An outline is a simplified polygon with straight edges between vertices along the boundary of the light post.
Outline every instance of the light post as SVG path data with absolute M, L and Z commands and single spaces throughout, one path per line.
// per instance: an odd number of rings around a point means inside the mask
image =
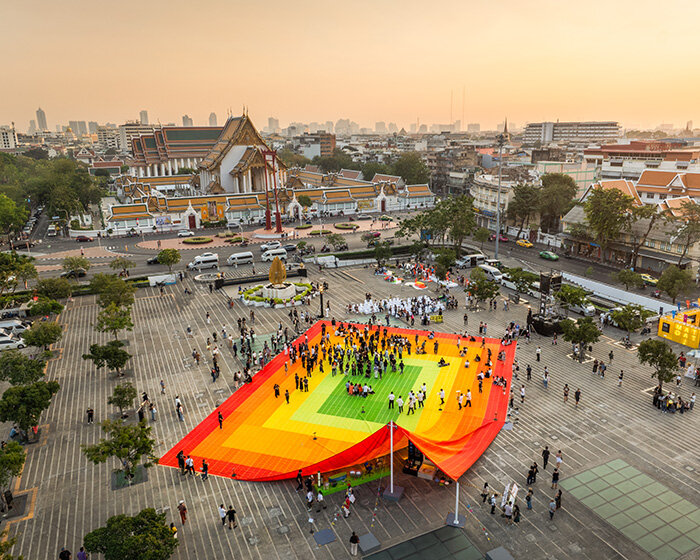
M 319 286 L 320 302 L 320 314 L 319 318 L 322 319 L 324 318 L 324 314 L 323 299 L 324 288 L 323 284 L 321 280 L 319 280 L 320 284 Z
M 500 231 L 500 207 L 501 193 L 502 171 L 502 158 L 503 148 L 505 141 L 505 136 L 501 133 L 497 139 L 499 151 L 498 187 L 497 197 L 496 220 L 495 252 L 494 258 L 498 259 Z

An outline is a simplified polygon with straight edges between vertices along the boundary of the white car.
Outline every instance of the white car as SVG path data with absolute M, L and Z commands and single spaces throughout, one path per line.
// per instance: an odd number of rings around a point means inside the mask
M 192 231 L 188 230 L 184 230 L 179 232 L 178 232 L 177 236 L 180 237 L 190 237 L 194 236 L 194 233 Z
M 8 336 L 0 336 L 0 351 L 10 349 L 21 349 L 27 347 L 22 338 L 15 338 Z
M 281 247 L 281 243 L 278 241 L 271 241 L 269 242 L 261 245 L 260 249 L 264 252 L 269 251 L 267 250 L 277 249 Z

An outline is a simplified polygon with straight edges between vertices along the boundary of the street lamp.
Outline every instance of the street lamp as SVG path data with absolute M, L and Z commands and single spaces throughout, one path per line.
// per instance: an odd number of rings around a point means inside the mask
M 324 291 L 324 286 L 321 280 L 319 280 L 320 284 L 319 286 L 320 300 L 320 314 L 319 318 L 323 319 L 324 317 L 323 295 Z
M 496 220 L 495 252 L 494 258 L 498 259 L 500 231 L 500 215 L 501 207 L 500 209 L 501 192 L 502 170 L 502 159 L 503 147 L 505 143 L 505 136 L 501 133 L 497 139 L 497 143 L 499 150 L 498 188 L 497 197 Z

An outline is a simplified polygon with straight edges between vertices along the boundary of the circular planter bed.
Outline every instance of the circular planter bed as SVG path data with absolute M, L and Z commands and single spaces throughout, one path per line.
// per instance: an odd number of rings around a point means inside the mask
M 183 239 L 182 242 L 186 244 L 190 244 L 195 245 L 211 243 L 214 240 L 210 237 L 196 236 L 198 237 L 191 237 Z
M 225 238 L 225 242 L 228 243 L 239 243 L 243 241 L 243 237 L 239 236 L 235 236 L 237 237 L 229 237 Z
M 324 230 L 313 230 L 309 232 L 309 235 L 315 236 L 324 235 L 330 233 L 332 231 L 323 229 Z
M 309 224 L 303 224 L 301 225 L 295 226 L 295 229 L 300 230 L 311 229 L 313 225 Z
M 311 295 L 313 298 L 316 294 L 311 285 L 307 283 L 294 283 L 296 294 L 293 298 L 285 299 L 274 298 L 273 303 L 275 308 L 289 307 L 302 305 L 305 297 Z M 270 298 L 261 297 L 263 285 L 257 285 L 242 292 L 241 296 L 244 304 L 250 306 L 267 307 L 271 306 Z
M 353 231 L 359 227 L 357 224 L 345 223 L 338 223 L 333 226 L 337 229 L 344 230 L 353 230 Z

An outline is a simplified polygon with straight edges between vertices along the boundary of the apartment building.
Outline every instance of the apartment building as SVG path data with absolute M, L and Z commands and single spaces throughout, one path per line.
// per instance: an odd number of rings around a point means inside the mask
M 527 124 L 523 137 L 524 144 L 529 145 L 554 143 L 597 142 L 608 142 L 620 137 L 621 128 L 618 122 L 612 121 L 593 121 L 591 122 L 543 122 Z

